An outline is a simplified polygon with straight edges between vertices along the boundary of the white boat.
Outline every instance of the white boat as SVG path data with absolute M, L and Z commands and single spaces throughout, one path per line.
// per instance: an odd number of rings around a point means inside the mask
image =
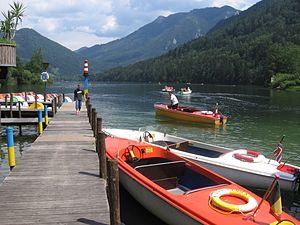
M 178 93 L 182 95 L 188 95 L 192 93 L 192 91 L 189 87 L 187 88 L 181 88 L 181 89 Z
M 65 96 L 64 101 L 65 102 L 73 102 L 71 98 L 67 96 Z
M 300 167 L 283 162 L 279 163 L 275 160 L 266 157 L 262 154 L 258 152 L 243 149 L 235 150 L 223 147 L 190 140 L 178 137 L 155 131 L 140 131 L 120 129 L 105 129 L 105 132 L 110 135 L 123 138 L 129 137 L 134 140 L 137 140 L 141 142 L 148 142 L 154 145 L 164 146 L 180 156 L 187 158 L 239 184 L 251 187 L 268 188 L 277 173 L 280 177 L 279 182 L 282 190 L 294 191 L 299 190 L 300 176 Z

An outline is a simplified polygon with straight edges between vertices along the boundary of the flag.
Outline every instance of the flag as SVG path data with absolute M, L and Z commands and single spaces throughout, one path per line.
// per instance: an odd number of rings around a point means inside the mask
M 265 199 L 269 202 L 270 206 L 270 213 L 278 220 L 282 219 L 281 218 L 282 210 L 281 197 L 280 190 L 280 186 L 278 180 L 276 180 L 274 186 L 270 192 L 268 197 Z
M 276 158 L 276 161 L 280 163 L 282 161 L 282 157 L 283 145 L 282 143 L 278 143 L 277 147 L 276 148 L 273 153 Z

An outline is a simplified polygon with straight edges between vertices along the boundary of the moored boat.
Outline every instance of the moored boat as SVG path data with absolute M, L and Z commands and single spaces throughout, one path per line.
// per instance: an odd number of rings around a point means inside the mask
M 211 111 L 206 111 L 194 108 L 188 107 L 180 106 L 176 109 L 172 109 L 170 108 L 165 104 L 160 103 L 156 103 L 155 105 L 154 103 L 154 108 L 157 115 L 169 117 L 175 119 L 193 122 L 202 123 L 209 123 L 217 125 L 222 125 L 227 123 L 227 116 L 223 115 L 219 113 L 215 113 Z
M 192 90 L 188 87 L 186 88 L 181 88 L 181 89 L 178 93 L 182 95 L 188 95 L 192 93 Z
M 105 141 L 106 143 L 106 151 L 108 158 L 117 160 L 120 174 L 120 181 L 127 191 L 139 202 L 152 213 L 170 225 L 189 225 L 212 224 L 281 224 L 270 212 L 270 206 L 268 202 L 263 201 L 254 217 L 252 216 L 261 200 L 261 198 L 242 187 L 201 166 L 179 156 L 164 148 L 146 143 L 142 143 L 127 139 L 108 136 Z M 287 220 L 292 224 L 298 224 L 297 220 L 283 212 L 281 215 L 281 220 Z
M 140 131 L 121 129 L 105 129 L 105 132 L 113 136 L 126 138 L 129 137 L 133 140 L 140 141 L 146 141 L 154 145 L 162 146 L 181 156 L 193 161 L 239 184 L 251 187 L 262 188 L 268 188 L 276 173 L 280 176 L 279 180 L 280 186 L 282 190 L 293 191 L 299 190 L 300 174 L 300 167 L 284 162 L 279 163 L 275 160 L 266 157 L 261 153 L 243 149 L 235 150 L 223 147 L 178 137 L 155 131 Z
M 166 86 L 160 91 L 165 92 L 173 92 L 176 90 L 171 86 Z

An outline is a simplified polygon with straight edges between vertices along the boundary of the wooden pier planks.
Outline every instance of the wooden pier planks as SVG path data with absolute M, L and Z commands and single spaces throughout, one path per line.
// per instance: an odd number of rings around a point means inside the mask
M 43 133 L 31 146 L 24 154 L 21 160 L 17 161 L 17 165 L 0 186 L 0 216 L 1 220 L 0 224 L 97 224 L 102 225 L 109 224 L 109 209 L 105 187 L 105 181 L 99 178 L 98 163 L 98 158 L 95 152 L 95 140 L 85 112 L 81 112 L 80 116 L 75 114 L 74 103 L 64 103 L 49 125 Z

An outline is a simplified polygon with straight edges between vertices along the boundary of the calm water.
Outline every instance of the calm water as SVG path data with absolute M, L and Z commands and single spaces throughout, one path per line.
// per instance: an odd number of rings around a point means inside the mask
M 141 128 L 161 130 L 167 133 L 205 142 L 237 149 L 239 148 L 256 150 L 262 152 L 266 155 L 271 155 L 277 143 L 283 135 L 286 135 L 284 142 L 285 149 L 283 154 L 284 160 L 300 166 L 300 161 L 298 157 L 300 153 L 300 92 L 286 92 L 274 91 L 260 87 L 238 86 L 196 85 L 189 85 L 193 92 L 190 96 L 178 96 L 180 104 L 201 108 L 205 110 L 211 110 L 218 101 L 221 112 L 229 117 L 228 124 L 224 127 L 216 127 L 212 125 L 202 125 L 182 122 L 160 117 L 156 117 L 153 108 L 155 102 L 169 103 L 168 94 L 160 92 L 164 85 L 152 84 L 91 83 L 89 89 L 92 104 L 103 119 L 104 127 L 109 128 L 118 128 L 137 129 Z M 157 225 L 164 224 L 145 210 L 128 195 L 125 190 L 121 189 L 122 219 L 126 225 L 142 224 L 147 225 Z M 300 197 L 291 193 L 283 193 L 284 210 L 296 217 L 300 214 Z M 47 88 L 47 92 L 53 92 L 64 93 L 71 98 L 77 83 L 70 83 L 56 84 Z M 34 130 L 30 127 L 26 134 L 28 138 L 16 142 L 22 145 L 19 150 L 25 149 L 34 137 Z M 43 93 L 43 86 L 39 87 L 22 87 L 21 90 L 36 90 Z M 5 169 L 5 159 L 0 160 L 0 177 Z M 177 84 L 173 86 L 178 90 L 184 85 Z M 263 195 L 263 191 L 253 189 L 257 194 Z

